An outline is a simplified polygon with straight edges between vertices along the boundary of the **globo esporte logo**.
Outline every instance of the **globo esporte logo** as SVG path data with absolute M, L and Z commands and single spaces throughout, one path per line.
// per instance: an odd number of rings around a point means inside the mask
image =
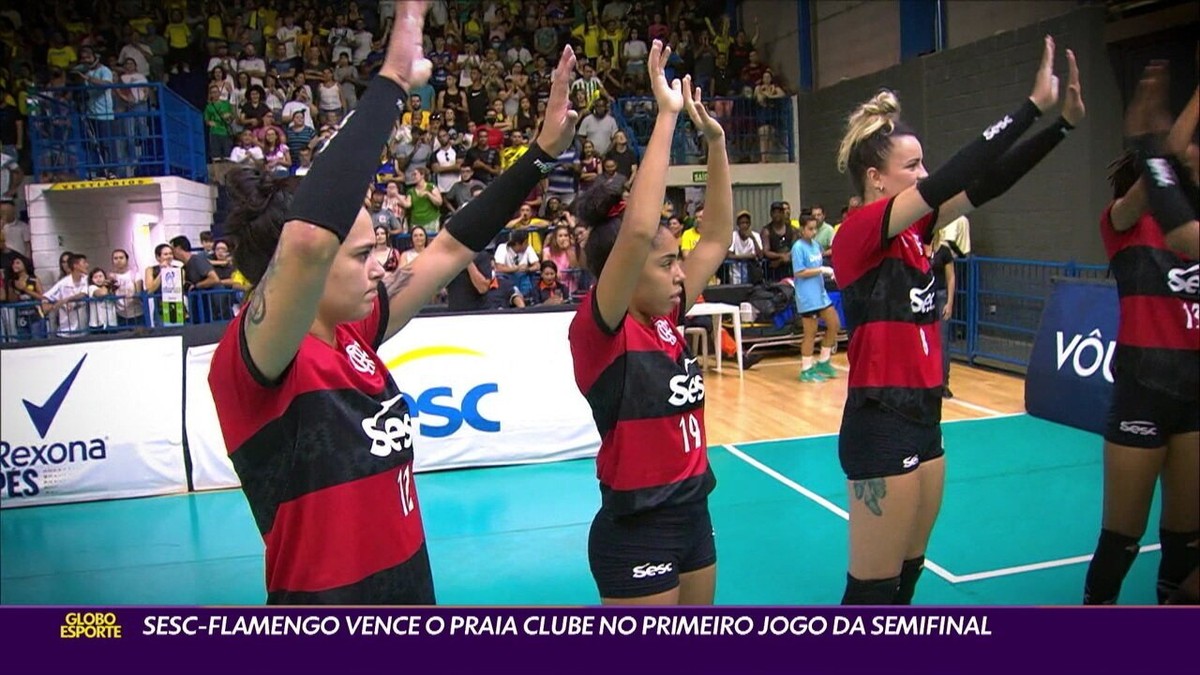
M 473 382 L 471 377 L 457 377 L 459 381 L 467 380 L 470 384 L 429 386 L 419 393 L 402 392 L 413 422 L 421 435 L 430 438 L 443 438 L 451 436 L 466 427 L 485 433 L 498 433 L 501 429 L 501 422 L 488 414 L 490 399 L 500 391 L 500 384 L 485 377 L 478 377 L 479 382 Z M 453 346 L 429 346 L 408 351 L 388 361 L 387 368 L 394 373 L 402 366 L 427 359 L 438 358 L 454 359 L 439 362 L 438 373 L 446 373 L 452 368 L 465 373 L 473 373 L 480 370 L 478 365 L 485 355 L 475 350 Z M 396 374 L 396 380 L 403 388 L 411 378 L 403 374 Z
M 55 426 L 55 422 L 87 358 L 86 353 L 50 395 L 39 403 L 29 399 L 21 399 L 30 424 L 5 424 L 0 441 L 0 499 L 16 499 L 34 497 L 61 481 L 74 464 L 107 460 L 107 445 L 104 438 L 80 439 L 61 431 L 64 425 Z

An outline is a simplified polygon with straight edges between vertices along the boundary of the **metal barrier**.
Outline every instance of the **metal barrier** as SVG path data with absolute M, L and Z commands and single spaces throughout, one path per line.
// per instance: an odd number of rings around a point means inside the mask
M 1107 266 L 973 257 L 955 262 L 957 284 L 947 347 L 953 356 L 973 363 L 982 360 L 991 365 L 1021 368 L 1027 366 L 1043 310 L 1057 277 L 1100 279 L 1107 277 Z M 64 337 L 157 328 L 169 325 L 214 323 L 233 319 L 244 299 L 241 291 L 223 288 L 188 292 L 182 312 L 164 319 L 160 297 L 148 294 L 80 300 L 48 313 L 40 302 L 7 303 L 0 306 L 0 342 L 36 340 L 54 336 Z M 560 271 L 560 278 L 576 299 L 586 291 L 592 280 L 584 270 L 569 269 Z M 743 275 L 751 263 L 744 261 L 726 261 L 713 279 L 724 283 Z M 529 296 L 539 274 L 533 272 L 509 275 L 524 295 Z M 771 272 L 763 267 L 769 283 Z
M 201 112 L 160 82 L 133 85 L 79 86 L 31 90 L 28 95 L 29 127 L 35 180 L 39 182 L 135 177 L 176 176 L 200 182 L 207 180 L 204 122 Z M 144 102 L 115 105 L 119 100 L 117 91 L 142 90 L 146 95 Z
M 760 106 L 754 98 L 722 98 L 705 99 L 709 112 L 724 127 L 731 163 L 795 162 L 795 139 L 793 135 L 794 110 L 792 98 L 772 99 L 767 106 Z M 655 99 L 647 97 L 619 98 L 612 111 L 620 127 L 630 138 L 630 142 L 638 153 L 647 144 L 655 122 L 657 110 Z M 703 164 L 706 153 L 704 142 L 687 115 L 680 115 L 672 141 L 671 164 Z
M 1055 277 L 1102 279 L 1108 274 L 1108 267 L 1103 265 L 1082 265 L 1071 262 L 1048 262 L 974 257 L 955 262 L 958 283 L 951 327 L 951 354 L 972 362 L 983 359 L 996 364 L 1023 368 L 1027 366 L 1044 306 L 1053 288 L 1053 281 Z
M 187 292 L 181 307 L 170 307 L 164 312 L 161 296 L 144 293 L 127 296 L 112 295 L 98 298 L 88 298 L 66 303 L 56 310 L 49 303 L 30 301 L 0 304 L 0 342 L 26 342 L 54 337 L 69 338 L 91 335 L 141 331 L 188 324 L 204 324 L 231 320 L 240 309 L 243 298 L 243 291 L 222 288 Z

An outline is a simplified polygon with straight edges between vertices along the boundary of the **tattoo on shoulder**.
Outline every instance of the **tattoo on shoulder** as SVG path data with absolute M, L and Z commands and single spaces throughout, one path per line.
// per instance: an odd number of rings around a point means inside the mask
M 881 501 L 886 495 L 886 483 L 884 478 L 877 478 L 861 481 L 852 481 L 855 499 L 863 501 L 866 506 L 875 516 L 882 516 L 882 505 Z
M 266 289 L 275 272 L 276 266 L 279 260 L 278 250 L 270 262 L 261 280 L 255 286 L 251 292 L 249 302 L 247 306 L 247 319 L 251 325 L 257 326 L 265 320 L 267 310 L 266 297 Z

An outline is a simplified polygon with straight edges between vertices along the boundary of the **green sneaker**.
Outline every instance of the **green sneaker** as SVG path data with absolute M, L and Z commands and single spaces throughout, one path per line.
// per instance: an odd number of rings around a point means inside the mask
M 802 371 L 799 377 L 799 381 L 806 383 L 822 383 L 826 381 L 826 378 L 819 373 L 815 367 Z
M 837 377 L 836 373 L 830 361 L 816 363 L 813 369 L 819 374 L 827 379 L 833 379 Z

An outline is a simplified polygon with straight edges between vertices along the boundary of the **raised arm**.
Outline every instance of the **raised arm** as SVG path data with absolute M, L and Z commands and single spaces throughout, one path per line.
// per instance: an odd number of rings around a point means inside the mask
M 291 203 L 289 216 L 281 231 L 274 254 L 265 270 L 243 270 L 255 285 L 243 317 L 245 348 L 257 372 L 268 381 L 276 381 L 289 365 L 317 316 L 318 306 L 334 258 L 360 213 L 363 186 L 369 184 L 377 166 L 378 150 L 384 146 L 399 112 L 398 102 L 405 100 L 415 62 L 421 58 L 421 39 L 426 3 L 422 2 L 396 2 L 397 24 L 379 77 L 371 84 L 354 113 L 347 117 L 301 183 Z M 276 195 L 269 193 L 257 196 L 267 212 L 257 217 L 269 217 L 271 207 L 279 208 Z
M 1086 111 L 1082 96 L 1079 73 L 1074 53 L 1069 48 L 1066 52 L 1069 72 L 1067 89 L 1060 116 L 1050 125 L 1010 149 L 989 166 L 986 171 L 965 190 L 950 200 L 940 209 L 935 228 L 941 228 L 1004 193 L 1029 172 L 1056 147 L 1085 117 Z
M 1137 151 L 1150 210 L 1163 233 L 1168 247 L 1178 254 L 1194 260 L 1200 257 L 1200 222 L 1192 205 L 1182 189 L 1182 181 L 1189 178 L 1179 176 L 1171 162 L 1172 149 L 1165 146 L 1164 138 L 1171 124 L 1166 102 L 1169 81 L 1167 63 L 1156 61 L 1146 68 L 1125 118 L 1125 132 Z M 1171 132 L 1171 137 L 1184 135 Z M 1191 115 L 1186 109 L 1184 115 Z
M 579 113 L 570 109 L 568 89 L 576 58 L 569 46 L 563 52 L 554 73 L 544 127 L 533 146 L 510 168 L 496 177 L 479 196 L 453 214 L 442 231 L 409 268 L 398 271 L 387 283 L 389 302 L 389 321 L 385 336 L 394 335 L 423 307 L 432 296 L 471 263 L 477 252 L 485 249 L 505 225 L 504 215 L 517 211 L 529 193 L 554 167 L 556 159 L 572 142 Z
M 1058 100 L 1058 80 L 1053 71 L 1055 46 L 1052 38 L 1046 35 L 1042 58 L 1031 95 L 1019 108 L 994 123 L 975 139 L 962 148 L 939 169 L 917 184 L 898 193 L 894 199 L 887 225 L 889 238 L 897 236 L 919 219 L 935 209 L 968 209 L 965 197 L 955 198 L 982 176 L 991 164 L 1011 147 L 1020 136 L 1033 125 L 1042 112 L 1053 106 Z
M 600 319 L 610 328 L 619 327 L 627 312 L 642 269 L 649 255 L 660 225 L 660 213 L 666 189 L 666 174 L 670 157 L 670 148 L 678 116 L 685 103 L 680 81 L 667 82 L 664 67 L 671 53 L 670 47 L 663 48 L 661 41 L 655 40 L 648 56 L 648 67 L 651 86 L 658 105 L 658 116 L 644 154 L 642 178 L 632 188 L 616 240 L 598 281 L 595 294 Z
M 685 80 L 684 93 L 684 106 L 697 129 L 705 136 L 709 150 L 707 168 L 708 173 L 705 191 L 705 214 L 697 246 L 685 260 L 683 265 L 686 276 L 684 297 L 685 311 L 691 307 L 710 279 L 723 262 L 732 240 L 733 224 L 733 207 L 732 186 L 724 132 L 719 123 L 709 115 L 702 101 L 700 88 L 691 91 L 690 77 Z

